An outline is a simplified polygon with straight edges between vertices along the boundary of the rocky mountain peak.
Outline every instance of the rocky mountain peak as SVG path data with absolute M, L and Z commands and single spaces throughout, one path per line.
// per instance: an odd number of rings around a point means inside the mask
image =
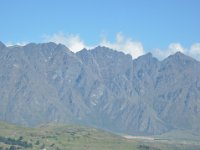
M 179 70 L 180 71 L 188 68 L 189 70 L 189 66 L 193 66 L 199 64 L 199 62 L 191 57 L 184 54 L 180 52 L 176 52 L 175 54 L 169 56 L 165 59 L 162 62 L 162 66 L 165 68 L 174 68 Z
M 196 61 L 196 60 L 189 56 L 188 56 L 181 52 L 176 52 L 176 53 L 171 55 L 167 57 L 164 61 L 172 61 L 176 62 L 185 61 Z

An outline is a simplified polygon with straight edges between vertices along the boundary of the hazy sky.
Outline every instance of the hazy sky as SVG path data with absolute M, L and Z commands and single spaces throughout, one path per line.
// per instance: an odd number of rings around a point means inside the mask
M 149 51 L 161 58 L 172 53 L 173 52 L 179 50 L 192 55 L 200 54 L 200 0 L 0 0 L 0 16 L 1 20 L 0 25 L 0 40 L 8 45 L 17 44 L 23 44 L 29 42 L 44 42 L 51 41 L 63 43 L 75 51 L 85 47 L 89 48 L 98 45 L 103 45 L 117 49 L 121 49 L 126 53 L 131 53 L 134 58 Z

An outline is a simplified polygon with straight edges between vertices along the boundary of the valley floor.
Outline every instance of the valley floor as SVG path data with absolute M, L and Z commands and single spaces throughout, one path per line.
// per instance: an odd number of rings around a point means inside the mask
M 167 140 L 163 138 L 153 137 L 147 137 L 127 136 L 123 137 L 118 135 L 116 135 L 97 129 L 86 127 L 80 126 L 76 126 L 56 125 L 52 124 L 41 126 L 37 128 L 28 128 L 16 126 L 1 122 L 0 125 L 0 150 L 6 150 L 6 147 L 8 150 L 23 149 L 29 149 L 38 150 L 42 149 L 51 150 L 170 150 L 200 150 L 200 144 L 194 142 L 186 141 L 175 141 Z

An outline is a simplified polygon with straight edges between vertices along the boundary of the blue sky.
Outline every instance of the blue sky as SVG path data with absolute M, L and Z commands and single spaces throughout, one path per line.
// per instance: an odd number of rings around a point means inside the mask
M 50 40 L 59 42 L 59 36 L 61 36 L 61 41 L 74 39 L 79 42 L 82 46 L 89 47 L 96 45 L 103 44 L 118 49 L 118 47 L 122 49 L 128 47 L 128 42 L 133 44 L 133 48 L 139 46 L 138 52 L 142 45 L 143 53 L 150 51 L 154 53 L 159 53 L 160 57 L 163 57 L 172 51 L 173 48 L 181 49 L 180 51 L 191 53 L 192 46 L 196 46 L 193 51 L 198 51 L 199 55 L 200 31 L 200 0 L 47 0 L 0 0 L 0 16 L 1 20 L 0 27 L 0 40 L 6 43 L 10 43 L 14 44 L 18 43 L 35 42 L 42 42 Z M 125 50 L 125 52 L 129 53 L 130 47 L 129 50 Z M 120 39 L 122 39 L 120 46 Z

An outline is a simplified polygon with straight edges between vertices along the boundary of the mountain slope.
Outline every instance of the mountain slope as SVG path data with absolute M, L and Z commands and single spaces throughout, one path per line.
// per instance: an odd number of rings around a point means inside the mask
M 84 49 L 78 53 L 74 53 L 64 46 L 60 44 L 50 43 L 37 44 L 31 43 L 25 46 L 19 46 L 7 47 L 0 42 L 0 119 L 8 122 L 30 126 L 36 126 L 40 124 L 51 122 L 74 123 L 90 125 L 118 132 L 133 134 L 158 134 L 176 129 L 191 130 L 200 133 L 200 70 L 200 63 L 197 61 L 179 52 L 169 57 L 160 62 L 149 53 L 134 60 L 130 56 L 105 47 L 97 47 L 92 50 L 88 50 Z

